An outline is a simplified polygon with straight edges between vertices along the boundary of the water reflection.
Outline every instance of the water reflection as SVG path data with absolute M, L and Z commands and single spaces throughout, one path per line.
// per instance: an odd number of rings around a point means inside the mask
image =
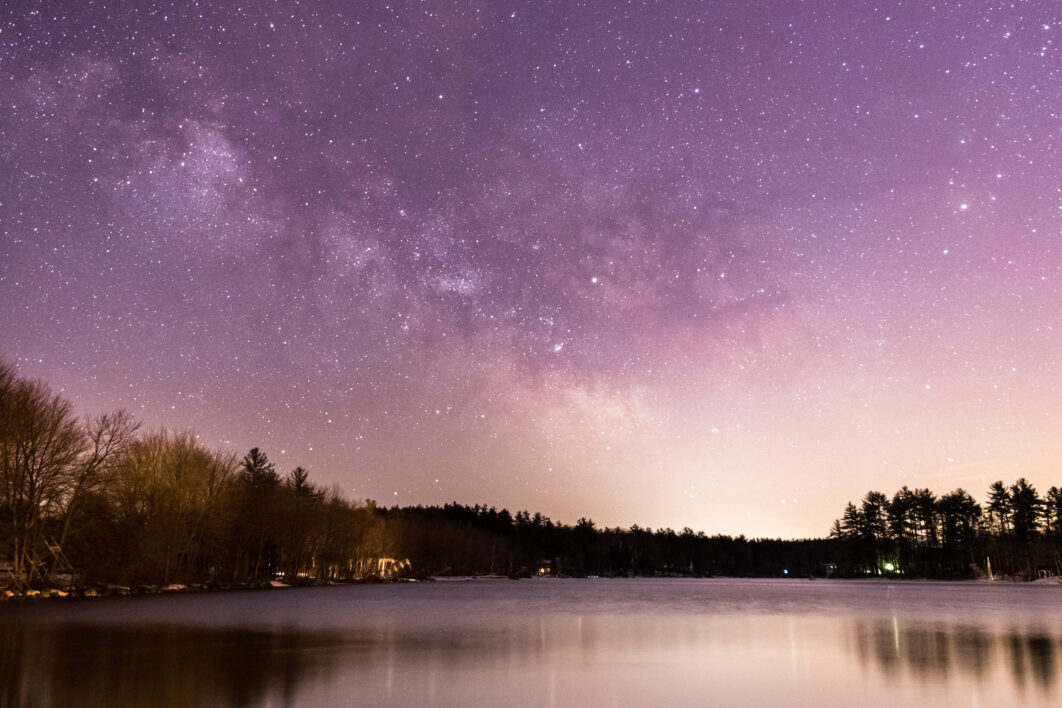
M 747 582 L 572 583 L 503 583 L 489 586 L 365 587 L 80 603 L 41 603 L 0 608 L 0 708 L 176 706 L 485 705 L 530 706 L 753 705 L 810 706 L 833 705 L 1048 705 L 1061 703 L 1062 609 L 1057 596 L 970 586 L 890 588 L 829 583 L 794 585 Z
M 339 642 L 333 637 L 317 634 L 206 629 L 190 627 L 121 627 L 65 625 L 52 627 L 5 626 L 0 634 L 0 665 L 4 679 L 0 684 L 0 706 L 11 708 L 26 706 L 190 706 L 216 704 L 236 706 L 259 706 L 269 700 L 288 706 L 297 686 L 313 673 L 327 674 L 335 670 L 334 659 Z
M 906 671 L 925 679 L 944 679 L 959 675 L 974 681 L 984 681 L 993 667 L 1004 667 L 1015 687 L 1022 689 L 1034 686 L 1046 691 L 1058 688 L 1059 661 L 1062 656 L 1062 637 L 1022 630 L 1000 631 L 966 625 L 922 625 L 904 626 L 896 617 L 886 621 L 856 621 L 852 623 L 852 636 L 856 654 L 865 665 L 870 664 L 892 678 Z

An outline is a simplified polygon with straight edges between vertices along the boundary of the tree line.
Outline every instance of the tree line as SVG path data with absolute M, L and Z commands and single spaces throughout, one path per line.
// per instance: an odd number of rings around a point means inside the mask
M 584 517 L 573 524 L 557 523 L 542 514 L 475 505 L 385 507 L 347 499 L 337 487 L 321 487 L 299 466 L 284 473 L 257 447 L 242 456 L 205 447 L 194 434 L 143 430 L 124 410 L 80 419 L 69 402 L 42 382 L 20 378 L 11 366 L 0 361 L 0 564 L 7 566 L 7 582 L 16 592 L 47 585 L 62 576 L 80 585 L 163 586 L 173 584 L 234 586 L 279 580 L 298 583 L 454 575 L 749 576 L 904 575 L 910 577 L 965 577 L 987 573 L 989 557 L 995 573 L 1031 578 L 1041 568 L 1059 568 L 1058 540 L 1062 534 L 1062 492 L 1052 487 L 1045 500 L 1023 479 L 1008 488 L 997 482 L 984 511 L 963 489 L 937 498 L 927 490 L 901 490 L 891 499 L 871 491 L 858 507 L 850 503 L 827 539 L 773 540 L 707 534 L 690 529 L 600 528 Z
M 69 402 L 42 383 L 18 377 L 11 366 L 0 361 L 0 549 L 0 562 L 7 561 L 10 585 L 19 591 L 44 584 L 57 574 L 71 574 L 83 583 L 145 584 L 258 582 L 284 574 L 293 578 L 312 573 L 315 578 L 353 577 L 365 563 L 371 507 L 351 503 L 335 490 L 323 490 L 310 482 L 306 470 L 297 467 L 282 477 L 265 454 L 255 448 L 242 457 L 205 448 L 192 433 L 140 432 L 140 424 L 124 410 L 79 420 Z
M 1000 479 L 989 486 L 986 504 L 981 505 L 965 490 L 960 488 L 938 497 L 929 489 L 903 487 L 890 498 L 878 491 L 867 492 L 858 506 L 849 501 L 840 518 L 834 521 L 829 536 L 840 543 L 837 552 L 839 572 L 846 575 L 901 575 L 938 578 L 1001 577 L 1032 579 L 1040 575 L 1058 575 L 1062 570 L 1062 489 L 1053 485 L 1044 497 L 1023 477 L 1008 486 Z
M 291 583 L 449 575 L 755 575 L 808 574 L 828 561 L 830 540 L 783 542 L 706 535 L 691 529 L 599 528 L 588 518 L 569 526 L 537 513 L 457 504 L 387 508 L 347 499 L 338 489 L 317 486 L 301 466 L 282 474 L 263 451 L 254 448 L 241 457 L 205 447 L 194 434 L 141 430 L 140 424 L 124 410 L 80 419 L 69 402 L 40 382 L 18 377 L 12 367 L 0 361 L 0 562 L 9 566 L 8 584 L 18 591 L 48 584 L 58 576 L 70 576 L 80 584 L 153 585 L 185 584 L 242 585 L 281 579 Z

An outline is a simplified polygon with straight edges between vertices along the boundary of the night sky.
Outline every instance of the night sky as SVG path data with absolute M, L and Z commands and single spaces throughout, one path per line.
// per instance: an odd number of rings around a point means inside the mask
M 788 537 L 824 535 L 849 499 L 910 484 L 942 493 L 962 485 L 981 501 L 990 482 L 1026 476 L 1042 491 L 1062 480 L 1062 8 L 1057 2 L 649 2 L 138 2 L 13 2 L 0 7 L 0 355 L 25 376 L 42 378 L 85 413 L 128 408 L 150 428 L 194 429 L 206 445 L 241 454 L 259 445 L 284 473 L 301 464 L 318 483 L 390 506 L 458 501 L 542 511 L 555 519 Z

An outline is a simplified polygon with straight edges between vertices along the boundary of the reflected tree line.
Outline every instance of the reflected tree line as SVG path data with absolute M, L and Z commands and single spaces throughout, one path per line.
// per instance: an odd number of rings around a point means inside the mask
M 350 643 L 331 635 L 282 630 L 277 632 L 186 626 L 126 626 L 69 624 L 35 627 L 19 624 L 4 627 L 0 635 L 0 665 L 4 670 L 4 681 L 0 683 L 0 708 L 21 708 L 27 706 L 176 707 L 214 705 L 241 707 L 297 704 L 296 694 L 312 675 L 335 672 L 335 660 L 340 651 L 351 653 Z
M 30 706 L 84 706 L 301 705 L 310 699 L 304 692 L 324 677 L 332 681 L 344 674 L 356 677 L 365 697 L 384 699 L 382 683 L 395 667 L 413 674 L 427 670 L 422 663 L 434 660 L 423 652 L 430 639 L 416 633 L 396 643 L 332 632 L 280 631 L 192 626 L 45 624 L 19 624 L 4 626 L 0 634 L 0 661 L 5 680 L 0 683 L 0 708 Z M 883 672 L 889 679 L 902 682 L 905 673 L 928 684 L 959 677 L 985 684 L 1005 683 L 1044 700 L 1058 687 L 1062 637 L 1051 633 L 1035 633 L 973 626 L 906 624 L 891 621 L 855 622 L 848 627 L 855 656 L 866 667 Z M 509 641 L 484 647 L 477 643 L 447 641 L 436 649 L 451 661 L 462 662 L 464 653 L 508 653 L 519 658 L 524 637 L 507 635 Z
M 906 485 L 890 498 L 881 492 L 871 491 L 864 496 L 859 506 L 849 502 L 840 518 L 834 521 L 829 536 L 838 542 L 837 559 L 839 573 L 854 576 L 870 574 L 942 578 L 1003 577 L 1022 579 L 1059 575 L 1062 570 L 1062 489 L 1053 485 L 1044 497 L 1023 477 L 1008 486 L 999 480 L 989 487 L 986 504 L 980 504 L 965 490 L 960 488 L 938 497 L 929 489 L 909 489 Z
M 1053 634 L 1006 630 L 998 631 L 975 626 L 957 626 L 945 624 L 925 626 L 920 624 L 908 626 L 892 621 L 873 623 L 856 623 L 852 629 L 856 653 L 864 663 L 875 665 L 891 676 L 906 670 L 925 678 L 940 679 L 959 674 L 976 677 L 986 681 L 995 680 L 990 674 L 995 667 L 1002 667 L 1016 687 L 1052 690 L 1058 685 L 1058 667 L 1062 654 L 1062 638 Z

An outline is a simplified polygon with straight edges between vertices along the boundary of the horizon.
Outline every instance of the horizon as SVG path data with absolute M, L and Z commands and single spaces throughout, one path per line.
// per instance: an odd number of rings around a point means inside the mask
M 192 429 L 170 430 L 160 427 L 144 430 L 135 418 L 126 418 L 124 409 L 107 412 L 78 412 L 72 408 L 68 411 L 71 420 L 85 433 L 98 428 L 101 414 L 112 420 L 127 420 L 128 439 L 118 447 L 159 436 L 165 439 L 189 439 L 236 478 L 246 473 L 248 465 L 268 467 L 276 473 L 278 482 L 290 485 L 301 472 L 300 485 L 308 482 L 310 491 L 322 496 L 333 495 L 355 507 L 369 507 L 387 511 L 429 509 L 443 510 L 451 506 L 475 511 L 479 514 L 509 514 L 511 522 L 518 522 L 521 514 L 559 528 L 574 528 L 587 521 L 598 532 L 632 533 L 636 530 L 654 534 L 669 532 L 682 536 L 688 532 L 699 537 L 716 538 L 746 539 L 752 542 L 767 541 L 797 542 L 826 540 L 836 536 L 832 525 L 830 532 L 816 536 L 756 536 L 743 533 L 715 532 L 689 526 L 672 524 L 656 526 L 634 522 L 627 524 L 602 524 L 583 514 L 575 521 L 554 518 L 535 509 L 484 503 L 478 500 L 466 501 L 452 500 L 432 503 L 387 504 L 375 499 L 350 497 L 337 483 L 330 486 L 320 485 L 305 468 L 297 464 L 289 470 L 276 469 L 276 462 L 270 458 L 268 452 L 255 446 L 242 455 L 237 451 L 205 447 L 199 435 Z M 865 515 L 869 504 L 871 514 L 886 513 L 900 493 L 915 494 L 928 491 L 935 503 L 943 502 L 942 496 L 951 492 L 968 496 L 986 514 L 981 518 L 987 530 L 992 524 L 992 489 L 987 490 L 984 504 L 967 489 L 959 487 L 946 491 L 920 487 L 915 483 L 905 483 L 891 496 L 881 490 L 869 490 L 863 495 L 847 501 L 846 507 L 860 508 Z M 18 377 L 16 369 L 10 368 L 15 380 L 30 384 L 40 392 L 42 402 L 51 400 L 58 409 L 70 404 L 60 391 L 57 395 L 44 380 Z M 1041 490 L 1034 483 L 1030 487 L 1034 499 L 1043 506 L 1043 521 L 1050 527 L 1053 512 L 1047 509 L 1057 502 L 1058 487 Z M 1001 479 L 992 483 L 1014 496 L 1018 485 L 1029 484 L 1023 476 L 1010 485 Z M 846 513 L 839 513 L 831 524 L 841 524 L 842 533 L 853 533 L 853 528 L 844 528 Z M 104 486 L 115 481 L 104 477 Z M 7 364 L 0 358 L 0 370 Z M 876 495 L 883 495 L 883 499 L 872 499 Z
M 128 409 L 148 429 L 193 430 L 205 445 L 240 455 L 257 446 L 285 473 L 300 464 L 317 484 L 386 506 L 440 505 L 458 499 L 613 527 L 624 523 L 754 538 L 823 538 L 848 501 L 912 484 L 942 494 L 961 486 L 981 502 L 991 482 L 1024 477 L 1044 493 L 1062 460 L 1062 274 L 1059 104 L 1062 97 L 1057 7 L 1039 1 L 1015 7 L 853 7 L 839 0 L 748 8 L 744 2 L 589 8 L 531 2 L 307 8 L 287 0 L 267 6 L 176 8 L 164 15 L 125 1 L 48 13 L 29 7 L 0 7 L 0 54 L 8 71 L 0 86 L 0 151 L 9 167 L 0 177 L 0 358 L 69 399 L 81 415 Z

